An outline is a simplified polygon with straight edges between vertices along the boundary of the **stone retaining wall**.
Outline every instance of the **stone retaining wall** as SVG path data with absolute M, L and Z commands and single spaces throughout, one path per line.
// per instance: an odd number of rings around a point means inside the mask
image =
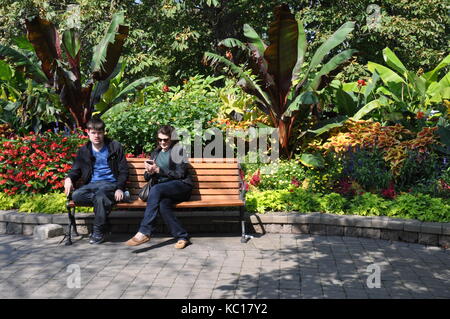
M 262 234 L 267 233 L 292 233 L 337 236 L 347 236 L 389 240 L 445 247 L 450 246 L 450 223 L 421 222 L 416 220 L 399 219 L 386 217 L 371 217 L 348 215 L 337 215 L 318 213 L 303 214 L 295 213 L 269 213 L 267 214 L 247 214 L 246 230 L 250 233 Z M 240 234 L 241 228 L 238 222 L 239 211 L 176 211 L 177 216 L 189 233 L 233 233 Z M 9 211 L 0 211 L 0 234 L 15 234 L 32 235 L 35 226 L 42 224 L 59 224 L 67 227 L 68 221 L 67 214 L 25 214 L 13 210 Z M 111 231 L 115 233 L 135 233 L 143 216 L 143 211 L 113 211 L 110 216 Z M 77 227 L 80 234 L 88 234 L 92 231 L 93 213 L 82 214 L 77 212 Z M 156 232 L 161 233 L 169 233 L 166 227 L 158 217 Z

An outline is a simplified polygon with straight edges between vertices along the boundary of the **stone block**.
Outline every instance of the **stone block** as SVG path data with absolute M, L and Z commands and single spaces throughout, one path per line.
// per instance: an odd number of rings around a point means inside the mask
M 371 224 L 373 228 L 386 228 L 390 221 L 390 218 L 385 216 L 373 216 L 372 218 L 372 222 Z
M 438 245 L 439 240 L 439 236 L 438 234 L 420 233 L 419 234 L 418 238 L 418 242 L 419 244 L 430 245 Z
M 16 213 L 16 210 L 0 210 L 0 221 L 7 222 L 9 221 L 9 216 Z
M 309 234 L 309 225 L 307 224 L 293 224 L 291 229 L 292 233 L 299 234 Z
M 354 226 L 357 227 L 372 227 L 372 217 L 362 216 L 354 216 L 356 217 L 354 221 Z
M 293 219 L 294 219 L 294 223 L 297 224 L 308 224 L 309 220 L 308 222 L 308 214 L 297 214 L 299 215 L 295 215 Z
M 266 224 L 265 227 L 266 232 L 269 233 L 281 233 L 283 228 L 281 224 Z
M 64 225 L 69 223 L 69 220 L 68 215 L 54 215 L 52 219 L 52 223 L 57 224 L 59 224 Z
M 358 227 L 346 227 L 348 226 L 344 227 L 344 236 L 355 237 L 362 237 L 362 229 Z
M 450 223 L 443 223 L 441 224 L 442 226 L 442 235 L 450 235 Z
M 437 222 L 422 222 L 420 230 L 421 233 L 435 234 L 437 235 L 442 234 L 442 224 Z
M 361 235 L 362 237 L 374 239 L 380 239 L 380 229 L 374 228 L 362 228 Z
M 438 241 L 438 245 L 447 249 L 450 247 L 450 236 L 446 235 L 440 235 Z
M 47 224 L 43 225 L 35 226 L 33 235 L 34 239 L 40 240 L 44 240 L 50 238 L 60 236 L 64 234 L 64 229 L 61 225 L 53 224 Z
M 272 219 L 272 223 L 282 224 L 286 224 L 287 222 L 287 216 L 273 216 Z
M 0 234 L 6 234 L 7 232 L 7 222 L 1 221 L 0 222 Z
M 386 229 L 402 231 L 404 229 L 404 225 L 403 220 L 395 219 L 390 219 L 385 227 Z
M 312 224 L 321 224 L 321 217 L 322 219 L 321 213 L 309 213 L 311 214 L 307 214 L 307 223 Z
M 23 235 L 29 236 L 33 235 L 34 231 L 34 229 L 36 226 L 36 224 L 23 224 L 23 229 L 22 231 Z
M 9 214 L 8 215 L 8 221 L 12 223 L 23 223 L 25 215 L 25 213 L 14 212 Z
M 400 230 L 384 229 L 380 229 L 380 239 L 392 241 L 399 241 L 401 237 L 401 233 L 404 232 Z
M 404 223 L 404 229 L 402 230 L 409 232 L 417 232 L 417 233 L 421 231 L 422 222 L 415 220 L 405 220 Z
M 418 241 L 418 233 L 416 232 L 403 231 L 400 235 L 400 240 L 403 241 L 410 243 L 417 243 Z
M 6 234 L 22 234 L 23 226 L 23 225 L 19 223 L 9 222 L 8 222 L 6 226 Z
M 288 234 L 292 233 L 292 224 L 282 224 L 282 226 L 281 233 Z
M 265 232 L 265 228 L 264 230 L 263 224 L 252 224 L 253 230 L 251 227 L 250 230 L 252 230 L 254 233 L 259 234 L 264 234 Z
M 320 218 L 321 224 L 328 225 L 336 225 L 339 219 L 339 217 L 335 215 L 329 214 L 321 214 L 321 220 Z
M 327 225 L 326 228 L 326 234 L 329 236 L 343 236 L 344 234 L 344 226 L 334 225 Z
M 327 235 L 327 231 L 326 227 L 327 227 L 326 225 L 318 224 L 310 224 L 309 227 L 310 234 L 315 235 Z

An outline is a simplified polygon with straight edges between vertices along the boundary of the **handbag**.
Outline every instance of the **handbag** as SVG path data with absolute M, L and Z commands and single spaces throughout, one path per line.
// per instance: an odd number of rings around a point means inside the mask
M 145 202 L 147 202 L 147 201 L 149 194 L 151 186 L 151 182 L 148 182 L 140 191 L 138 195 L 139 199 L 140 199 Z

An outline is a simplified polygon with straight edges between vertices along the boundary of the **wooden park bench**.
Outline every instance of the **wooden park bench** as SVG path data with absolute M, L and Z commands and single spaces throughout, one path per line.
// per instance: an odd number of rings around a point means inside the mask
M 175 204 L 174 208 L 178 209 L 224 207 L 239 207 L 239 220 L 241 224 L 242 232 L 241 242 L 245 243 L 252 237 L 245 233 L 244 209 L 245 203 L 245 190 L 239 173 L 240 167 L 237 159 L 189 158 L 189 169 L 194 181 L 194 185 L 191 197 L 188 201 Z M 115 205 L 113 209 L 134 210 L 144 210 L 147 204 L 138 198 L 138 194 L 141 189 L 146 183 L 144 176 L 144 164 L 145 158 L 127 158 L 129 166 L 129 174 L 127 182 L 127 187 L 132 199 L 128 202 L 120 202 Z M 69 220 L 66 245 L 72 245 L 71 237 L 72 231 L 78 236 L 75 219 L 75 206 L 74 201 L 68 200 L 67 205 Z

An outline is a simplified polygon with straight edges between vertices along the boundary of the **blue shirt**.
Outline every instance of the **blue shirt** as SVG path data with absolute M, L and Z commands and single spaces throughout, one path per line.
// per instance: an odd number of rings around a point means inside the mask
M 108 164 L 108 157 L 109 153 L 108 149 L 106 145 L 98 152 L 92 147 L 93 154 L 96 160 L 93 168 L 93 172 L 91 182 L 105 181 L 110 182 L 118 182 L 112 173 L 112 172 Z

